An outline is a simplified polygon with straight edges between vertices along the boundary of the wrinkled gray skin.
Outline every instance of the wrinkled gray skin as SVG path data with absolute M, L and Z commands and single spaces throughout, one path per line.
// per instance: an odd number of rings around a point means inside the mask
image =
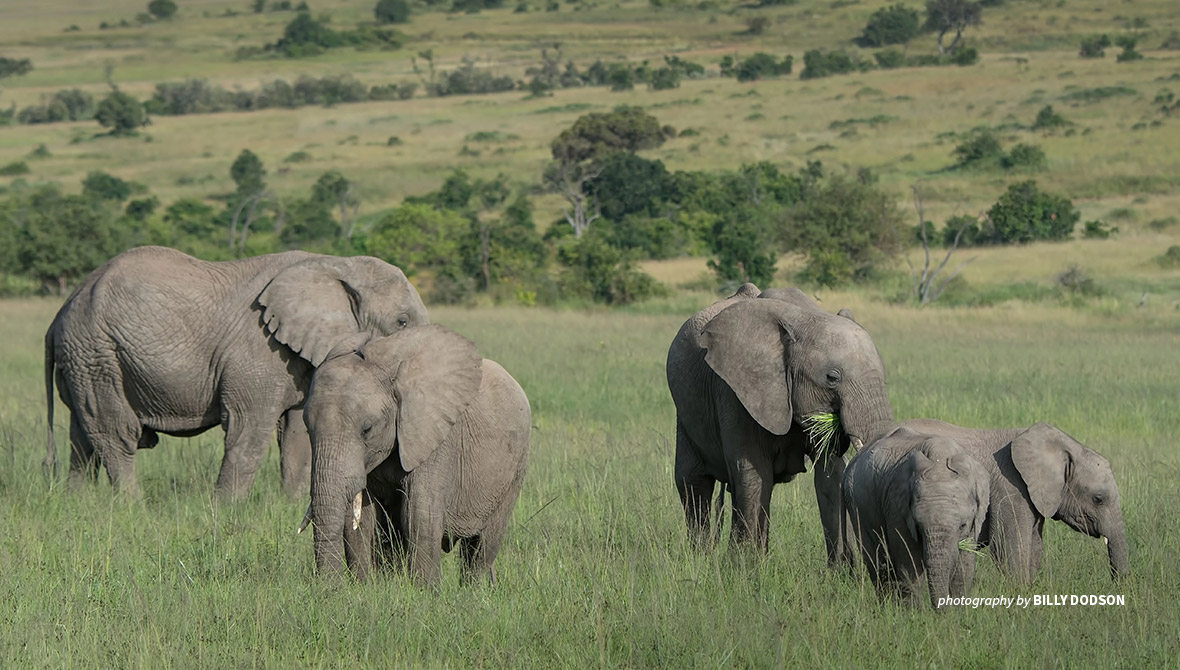
M 1062 521 L 1075 531 L 1106 539 L 1110 569 L 1114 579 L 1126 573 L 1129 567 L 1127 542 L 1118 488 L 1109 461 L 1051 424 L 1041 422 L 1028 428 L 986 430 L 965 428 L 930 419 L 908 420 L 904 425 L 923 434 L 950 437 L 988 467 L 991 478 L 990 508 L 981 538 L 1003 571 L 1022 583 L 1030 583 L 1039 571 L 1042 552 L 1042 534 L 1045 518 Z
M 304 412 L 314 448 L 309 517 L 314 525 L 316 568 L 320 574 L 342 574 L 345 560 L 358 579 L 365 580 L 374 563 L 372 550 L 382 564 L 407 562 L 411 576 L 422 585 L 439 582 L 441 553 L 459 544 L 463 560 L 462 578 L 465 583 L 481 576 L 495 582 L 494 564 L 527 467 L 532 419 L 527 397 L 513 378 L 495 362 L 480 358 L 472 342 L 440 326 L 431 325 L 371 341 L 324 362 L 314 377 Z M 353 508 L 359 495 L 363 506 Z
M 284 485 L 292 495 L 307 489 L 310 467 L 310 445 L 300 411 L 313 369 L 339 340 L 355 333 L 387 334 L 429 321 L 421 298 L 400 269 L 372 257 L 340 258 L 295 251 L 227 262 L 205 262 L 164 247 L 141 247 L 124 252 L 88 276 L 61 308 L 45 336 L 45 366 L 49 432 L 45 466 L 51 473 L 56 466 L 52 399 L 55 367 L 60 396 L 71 412 L 70 484 L 95 478 L 101 462 L 115 488 L 138 496 L 134 459 L 137 449 L 155 447 L 159 433 L 189 437 L 219 425 L 226 431 L 225 452 L 217 482 L 219 498 L 236 499 L 247 495 L 273 432 L 279 426 Z
M 965 539 L 975 545 L 985 521 L 989 500 L 989 476 L 987 468 L 949 438 L 927 436 L 901 426 L 854 457 L 844 473 L 843 492 L 849 522 L 869 574 L 880 595 L 898 594 L 914 605 L 918 602 L 917 582 L 926 574 L 931 606 L 937 608 L 940 598 L 966 596 L 974 578 L 975 553 L 961 549 L 959 543 Z
M 840 533 L 843 506 L 840 490 L 844 464 L 840 457 L 850 444 L 869 443 L 894 426 L 881 358 L 869 335 L 845 313 L 830 314 L 797 289 L 771 289 L 761 293 L 753 284 L 745 284 L 733 295 L 697 313 L 684 324 L 669 348 L 666 372 L 677 415 L 675 480 L 683 504 L 690 537 L 699 548 L 710 545 L 710 502 L 716 481 L 727 484 L 733 503 L 732 544 L 752 542 L 764 552 L 768 545 L 770 499 L 773 486 L 805 471 L 804 456 L 815 462 L 815 484 L 829 563 L 836 566 L 850 559 L 851 553 Z M 838 413 L 844 431 L 833 454 L 818 454 L 800 423 L 807 414 Z

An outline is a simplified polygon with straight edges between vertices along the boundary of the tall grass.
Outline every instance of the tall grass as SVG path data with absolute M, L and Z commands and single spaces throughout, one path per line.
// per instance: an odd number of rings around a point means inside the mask
M 979 560 L 976 596 L 1121 592 L 1128 600 L 1123 608 L 961 609 L 942 615 L 878 600 L 866 581 L 827 570 L 814 496 L 807 478 L 775 488 L 770 551 L 765 560 L 724 548 L 701 556 L 689 550 L 672 478 L 673 414 L 662 372 L 666 346 L 693 305 L 678 313 L 434 308 L 431 317 L 475 339 L 484 355 L 499 361 L 521 382 L 534 407 L 533 459 L 497 568 L 499 585 L 459 588 L 456 556 L 444 556 L 444 580 L 438 592 L 421 592 L 401 577 L 378 577 L 372 584 L 325 583 L 313 578 L 311 538 L 294 534 L 306 502 L 282 497 L 275 453 L 269 454 L 250 499 L 238 505 L 216 505 L 210 495 L 221 451 L 219 430 L 189 440 L 169 438 L 137 458 L 143 501 L 115 497 L 105 482 L 78 491 L 48 490 L 40 474 L 43 422 L 40 338 L 57 304 L 38 300 L 0 302 L 0 435 L 5 455 L 0 475 L 0 596 L 5 624 L 0 630 L 0 665 L 95 667 L 555 667 L 1030 666 L 1159 666 L 1179 654 L 1176 594 L 1180 592 L 1174 476 L 1180 468 L 1174 444 L 1180 417 L 1174 398 L 1179 369 L 1175 317 L 1148 324 L 1054 308 L 925 311 L 884 305 L 845 293 L 824 299 L 850 305 L 882 349 L 897 417 L 932 416 L 975 426 L 1021 425 L 1048 419 L 1109 457 L 1119 479 L 1132 553 L 1132 575 L 1112 585 L 1101 543 L 1048 522 L 1043 574 L 1026 590 L 1003 580 L 989 560 Z

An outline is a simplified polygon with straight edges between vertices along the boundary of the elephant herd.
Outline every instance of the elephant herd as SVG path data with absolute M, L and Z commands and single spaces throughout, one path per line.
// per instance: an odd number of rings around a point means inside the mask
M 351 572 L 362 580 L 374 569 L 406 569 L 419 584 L 438 583 L 442 552 L 460 546 L 463 580 L 496 579 L 493 566 L 528 466 L 531 426 L 530 404 L 519 384 L 500 365 L 479 356 L 472 341 L 432 323 L 419 296 L 401 270 L 378 259 L 291 252 L 221 263 L 201 261 L 165 247 L 143 247 L 124 252 L 90 275 L 65 302 L 45 335 L 45 375 L 48 411 L 47 471 L 56 471 L 53 388 L 70 411 L 70 484 L 94 480 L 101 464 L 115 488 L 136 496 L 135 453 L 156 445 L 159 433 L 190 437 L 218 425 L 225 431 L 225 451 L 215 489 L 222 500 L 237 500 L 248 493 L 272 434 L 278 431 L 284 489 L 294 495 L 311 494 L 305 525 L 313 524 L 316 568 L 324 574 Z M 675 479 L 692 545 L 705 550 L 714 543 L 727 490 L 732 506 L 731 542 L 768 549 L 770 496 L 775 483 L 790 481 L 811 462 L 829 564 L 840 569 L 862 562 L 880 593 L 915 599 L 917 583 L 925 573 L 932 604 L 970 589 L 977 546 L 987 546 L 1005 573 L 1025 583 L 1040 569 L 1042 527 L 1047 517 L 1106 541 L 1113 575 L 1127 572 L 1127 546 L 1117 487 L 1108 461 L 1050 424 L 1006 430 L 974 430 L 931 420 L 895 421 L 886 391 L 885 368 L 870 335 L 844 310 L 832 315 L 795 288 L 760 290 L 747 284 L 689 319 L 674 338 L 667 356 L 667 381 L 676 410 Z

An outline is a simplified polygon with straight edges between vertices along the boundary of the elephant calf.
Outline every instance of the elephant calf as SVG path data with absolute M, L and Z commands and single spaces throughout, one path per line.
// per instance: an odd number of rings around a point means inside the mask
M 960 547 L 964 540 L 974 545 L 981 531 L 989 504 L 989 480 L 987 469 L 950 438 L 928 436 L 900 426 L 855 457 L 844 473 L 843 492 L 848 519 L 870 577 L 881 595 L 895 590 L 912 602 L 916 602 L 915 584 L 925 572 L 932 606 L 938 609 L 941 599 L 966 595 L 974 576 L 974 552 Z
M 1043 526 L 1046 518 L 1062 521 L 1072 529 L 1106 541 L 1111 574 L 1117 578 L 1128 570 L 1127 542 L 1118 489 L 1110 462 L 1056 427 L 1042 422 L 1027 428 L 997 429 L 991 430 L 966 428 L 930 419 L 904 421 L 906 427 L 926 435 L 950 437 L 986 466 L 991 474 L 991 503 L 981 538 L 1003 571 L 1023 583 L 1029 583 L 1038 573 L 1041 559 Z
M 438 325 L 429 325 L 334 352 L 313 377 L 304 413 L 313 447 L 310 517 L 315 526 L 315 563 L 320 573 L 342 573 L 345 561 L 359 579 L 365 579 L 372 565 L 374 549 L 381 559 L 407 562 L 412 577 L 421 584 L 432 585 L 439 581 L 441 554 L 458 542 L 464 561 L 463 582 L 482 574 L 495 581 L 493 566 L 519 493 L 530 453 L 531 415 L 528 400 L 518 383 L 498 364 L 480 357 L 471 341 Z

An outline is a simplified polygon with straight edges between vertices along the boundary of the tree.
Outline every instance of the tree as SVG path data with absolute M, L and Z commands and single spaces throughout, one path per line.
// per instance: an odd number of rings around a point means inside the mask
M 669 135 L 655 117 L 645 112 L 641 107 L 620 106 L 611 112 L 586 114 L 581 117 L 568 129 L 562 132 L 551 144 L 551 151 L 554 159 L 566 163 L 576 163 L 601 157 L 618 150 L 633 152 L 662 145 Z
M 20 221 L 18 263 L 19 271 L 63 295 L 70 284 L 96 268 L 127 246 L 130 241 L 130 231 L 120 227 L 113 210 L 99 200 L 79 195 L 63 195 L 52 185 L 38 190 L 29 197 L 27 205 L 14 212 Z
M 381 24 L 400 23 L 408 23 L 411 11 L 407 0 L 378 0 L 374 11 L 377 22 Z
M 900 4 L 878 9 L 870 18 L 857 42 L 861 47 L 880 47 L 895 44 L 907 43 L 919 34 L 921 27 L 919 12 Z
M 91 171 L 82 183 L 84 195 L 101 200 L 108 200 L 121 203 L 130 197 L 134 189 L 131 183 L 102 171 Z
M 962 270 L 967 265 L 977 258 L 973 257 L 961 263 L 939 283 L 938 277 L 944 270 L 963 238 L 964 233 L 975 221 L 967 217 L 959 225 L 941 263 L 931 271 L 931 262 L 929 232 L 931 227 L 925 219 L 922 201 L 917 185 L 912 188 L 919 223 L 921 240 L 924 253 L 924 263 L 920 274 L 906 253 L 905 258 L 911 274 L 913 295 L 918 301 L 920 306 L 936 301 L 942 294 L 950 283 Z M 948 221 L 947 233 L 951 231 L 952 222 Z
M 317 181 L 313 187 L 313 198 L 338 209 L 340 213 L 340 225 L 344 233 L 345 238 L 351 238 L 353 231 L 353 222 L 359 207 L 359 201 L 354 192 L 353 184 L 339 171 L 332 170 L 323 174 Z
M 172 0 L 151 0 L 147 6 L 148 12 L 157 19 L 168 20 L 174 16 L 178 9 L 177 4 Z
M 601 174 L 603 168 L 582 163 L 569 163 L 562 161 L 553 161 L 543 170 L 542 183 L 551 192 L 561 195 L 570 206 L 563 208 L 563 215 L 573 229 L 576 238 L 580 238 L 589 228 L 594 221 L 601 217 L 600 205 L 587 193 L 587 184 Z M 592 202 L 594 206 L 594 212 L 590 211 L 589 207 Z
M 243 149 L 232 164 L 230 170 L 231 179 L 236 183 L 238 195 L 244 195 L 255 193 L 265 188 L 266 170 L 261 160 L 255 153 L 248 149 Z
M 959 43 L 966 28 L 980 25 L 982 21 L 982 7 L 979 2 L 968 0 L 928 0 L 926 7 L 927 18 L 923 28 L 929 32 L 937 32 L 939 54 L 944 55 L 949 51 L 953 51 Z M 944 36 L 951 31 L 955 31 L 955 37 L 949 46 L 944 47 Z
M 399 207 L 376 223 L 369 232 L 367 241 L 369 253 L 402 268 L 406 273 L 411 275 L 423 270 L 456 273 L 459 256 L 459 246 L 464 233 L 469 227 L 469 221 L 457 211 L 439 209 L 423 203 L 408 203 Z
M 0 81 L 6 78 L 25 75 L 33 69 L 32 62 L 28 59 L 13 59 L 4 57 L 0 57 Z
M 96 119 L 102 127 L 111 129 L 111 135 L 118 136 L 127 136 L 134 135 L 139 127 L 147 125 L 149 121 L 142 105 L 136 98 L 125 93 L 115 90 L 100 102 L 95 114 Z
M 1038 240 L 1064 240 L 1071 236 L 1080 216 L 1068 198 L 1043 192 L 1038 189 L 1035 181 L 1030 180 L 1009 186 L 1008 190 L 987 213 L 993 230 L 986 240 L 998 244 L 1021 244 Z

